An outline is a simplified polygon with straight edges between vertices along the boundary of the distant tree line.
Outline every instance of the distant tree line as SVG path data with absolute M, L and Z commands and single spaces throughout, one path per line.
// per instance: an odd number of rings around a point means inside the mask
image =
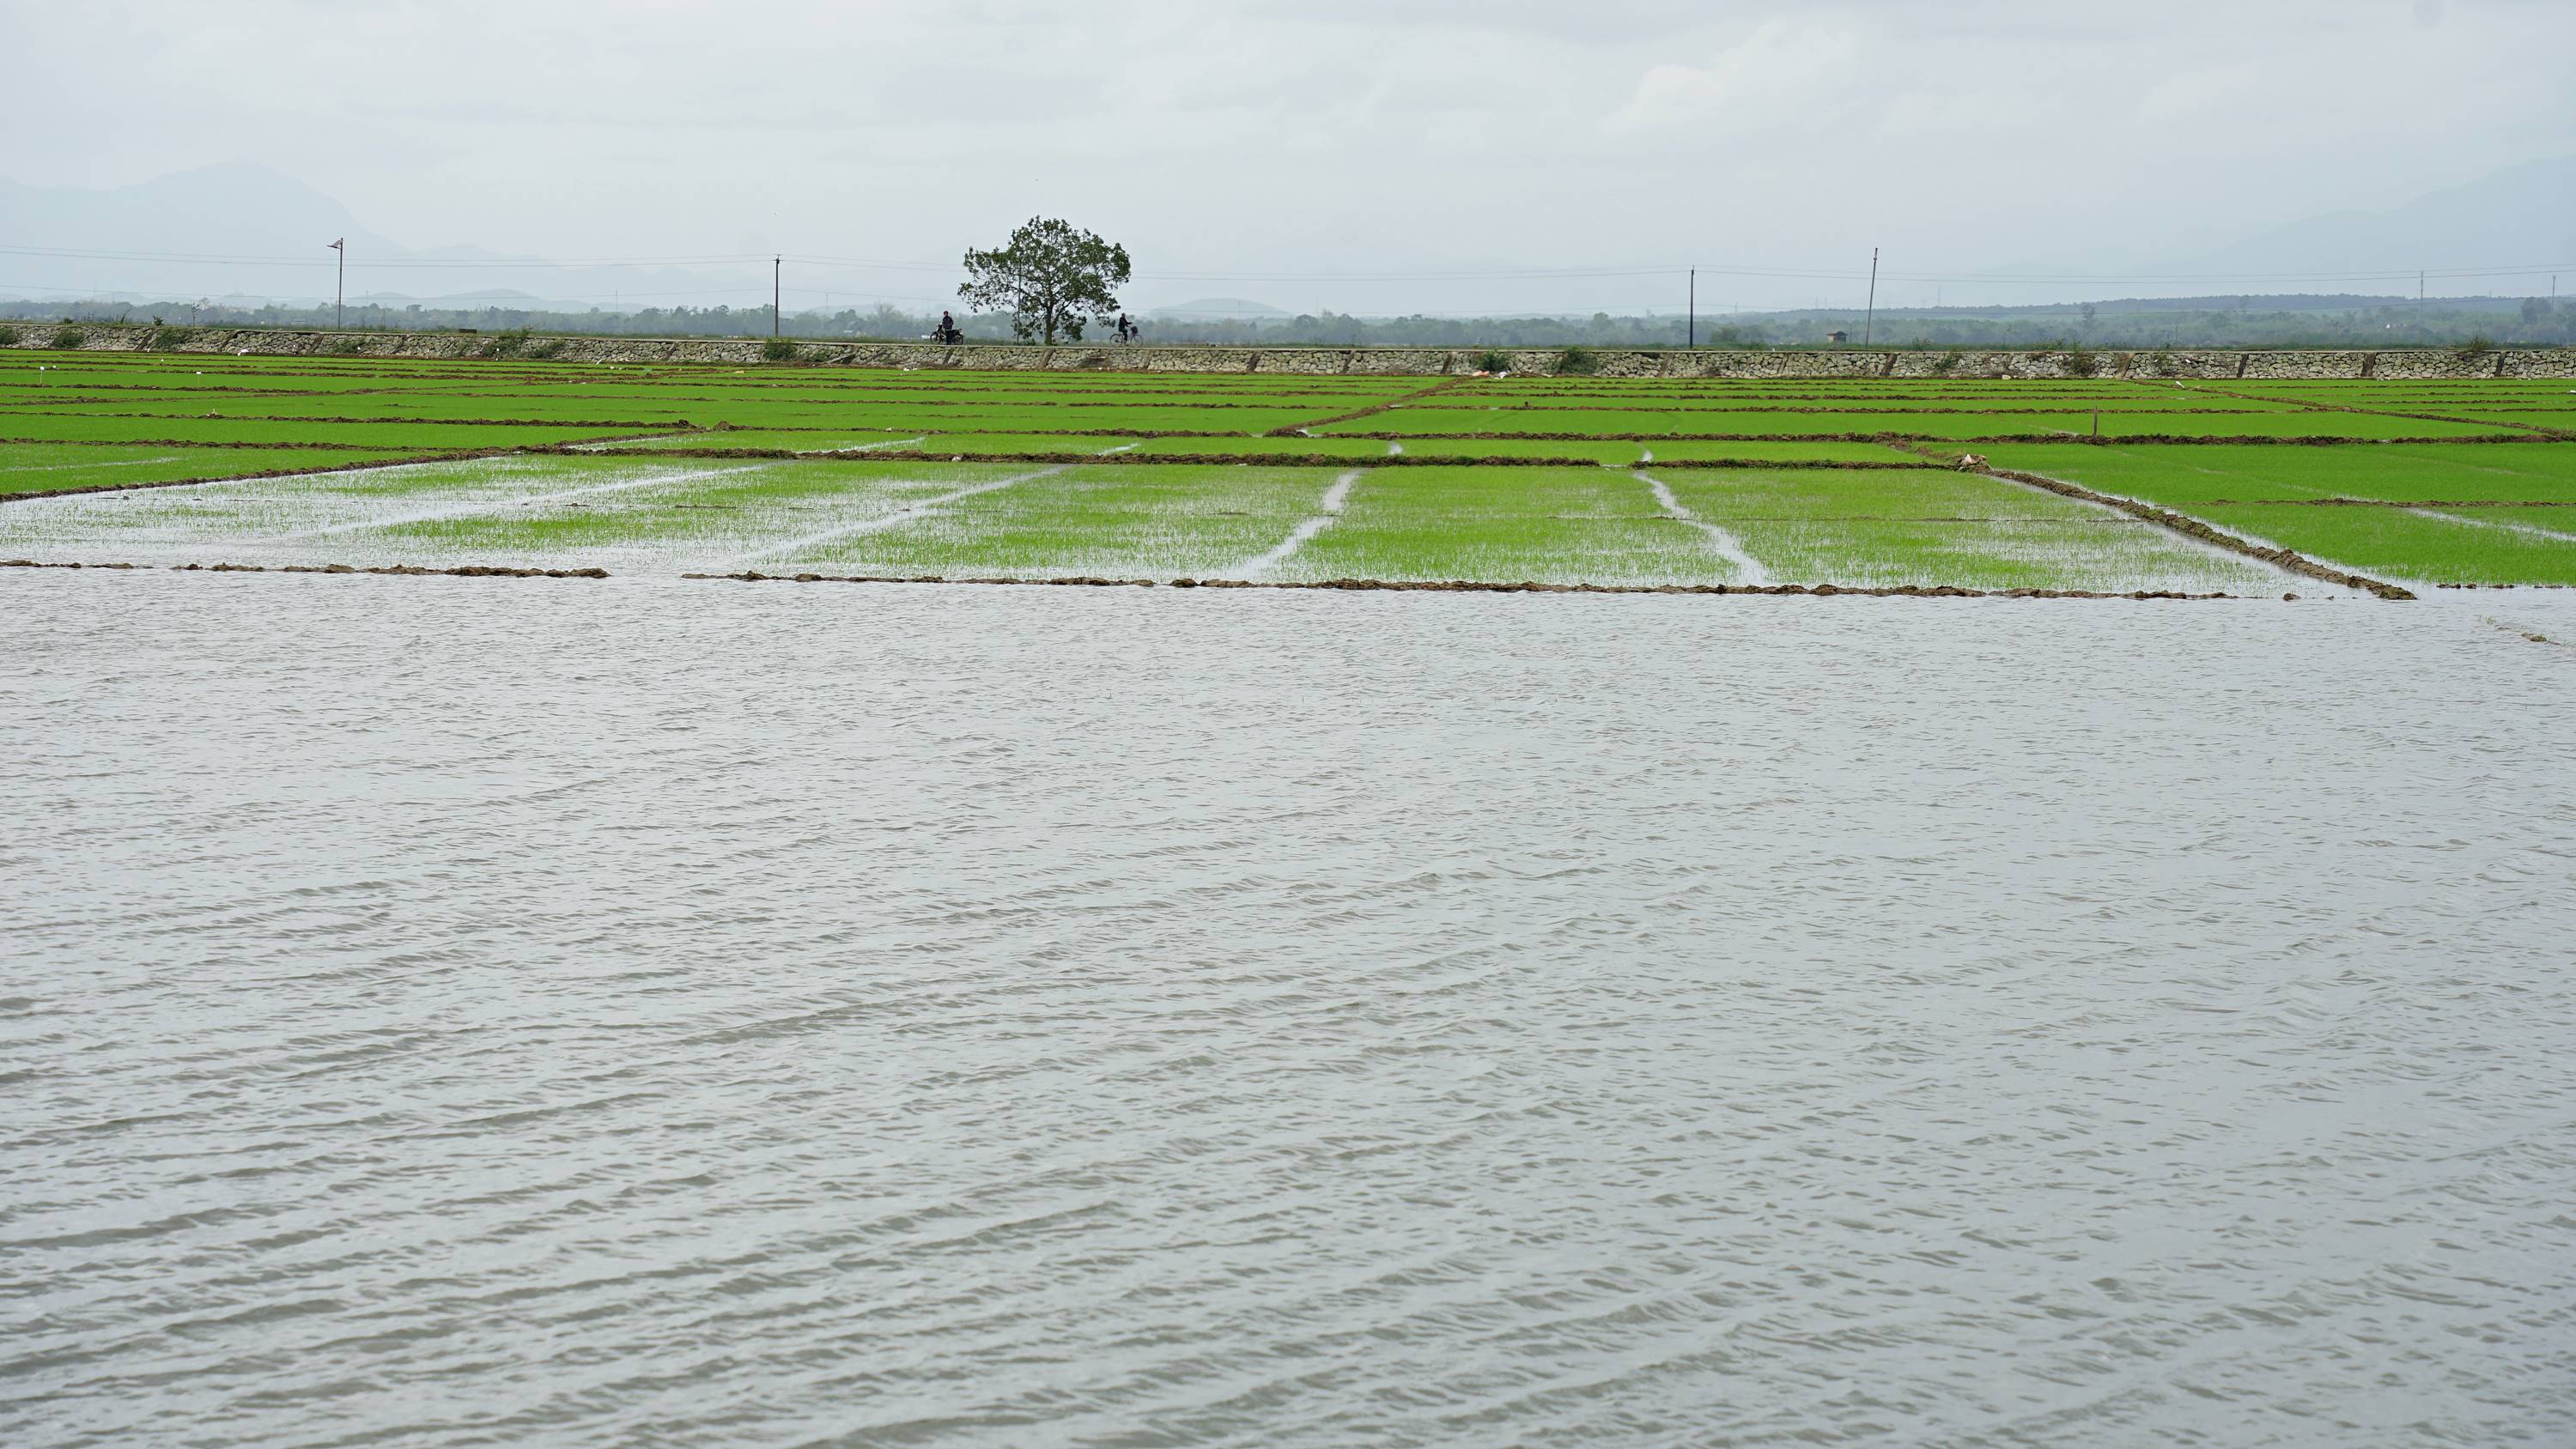
M 2576 300 L 2455 298 L 2431 301 L 2248 297 L 2024 307 L 1882 310 L 1866 325 L 1879 348 L 2357 348 L 2576 345 Z M 1145 318 L 1142 341 L 1150 345 L 1679 348 L 1688 328 L 1682 316 L 1360 317 L 1324 311 L 1290 317 L 1183 321 Z M 766 337 L 772 328 L 767 307 L 652 308 L 621 312 L 362 304 L 345 309 L 348 330 L 520 332 L 634 336 Z M 96 300 L 80 302 L 0 302 L 0 318 L 23 321 L 114 322 L 305 329 L 331 326 L 331 307 Z M 1817 309 L 1698 319 L 1695 342 L 1702 348 L 1818 347 L 1839 331 L 1856 347 L 1865 333 L 1862 311 Z M 930 337 L 938 312 L 911 313 L 880 303 L 870 310 L 794 311 L 780 319 L 783 333 L 799 339 L 910 341 Z M 958 323 L 970 342 L 1016 341 L 1011 313 L 964 315 Z

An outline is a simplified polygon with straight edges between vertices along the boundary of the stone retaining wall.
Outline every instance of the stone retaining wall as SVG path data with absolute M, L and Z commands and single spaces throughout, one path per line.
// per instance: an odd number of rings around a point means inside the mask
M 1810 351 L 1590 350 L 1599 376 L 1744 379 L 2124 377 L 2263 380 L 2357 378 L 2576 378 L 2576 349 L 2506 349 L 2464 356 L 2444 348 L 2365 351 L 2178 351 L 2069 353 L 1993 350 L 1895 351 L 1844 349 Z M 522 360 L 625 364 L 768 365 L 764 340 L 492 335 L 443 332 L 343 332 L 5 322 L 17 349 L 50 349 L 67 332 L 80 350 L 288 356 Z M 1047 370 L 1453 376 L 1475 372 L 1488 349 L 960 345 L 795 341 L 791 362 L 807 365 L 918 369 Z M 1563 349 L 1498 349 L 1515 374 L 1555 372 Z

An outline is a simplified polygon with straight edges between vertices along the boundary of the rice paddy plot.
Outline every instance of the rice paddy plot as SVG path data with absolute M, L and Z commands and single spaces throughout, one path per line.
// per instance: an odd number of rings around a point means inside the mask
M 1819 463 L 1830 462 L 1890 463 L 1911 461 L 1908 455 L 1877 442 L 1845 441 L 1660 439 L 1645 443 L 1619 445 L 1639 449 L 1640 458 L 1623 457 L 1618 461 L 1679 462 L 1715 461 Z M 1408 448 L 1445 446 L 1443 444 L 1407 444 Z
M 447 511 L 393 522 L 351 542 L 404 561 L 473 559 L 488 562 L 543 560 L 550 566 L 595 566 L 617 571 L 798 571 L 836 544 L 891 530 L 934 526 L 963 501 L 1040 477 L 1046 470 L 1006 464 L 935 465 L 709 461 L 688 465 L 597 465 L 557 474 L 564 484 L 550 494 L 503 507 Z
M 1169 456 L 1190 457 L 1220 455 L 1310 458 L 1322 462 L 1348 461 L 1361 462 L 1390 456 L 1389 445 L 1378 440 L 1301 437 L 1186 435 L 1135 440 L 1134 457 L 1141 459 Z
M 2507 510 L 2451 510 L 2367 506 L 2321 507 L 2274 503 L 2194 507 L 2191 514 L 2236 533 L 2382 578 L 2423 583 L 2576 585 L 2576 531 L 2550 513 L 2536 521 Z
M 1102 408 L 1052 408 L 1032 406 L 944 407 L 867 403 L 825 405 L 737 404 L 720 410 L 699 409 L 689 420 L 702 427 L 722 423 L 745 429 L 887 429 L 951 432 L 1109 434 L 1139 435 L 1166 432 L 1253 434 L 1297 423 L 1312 413 L 1271 408 L 1168 408 L 1145 406 Z
M 448 534 L 416 525 L 560 514 L 635 489 L 707 482 L 760 465 L 670 464 L 521 456 L 356 469 L 341 472 L 126 492 L 81 494 L 16 501 L 0 509 L 0 555 L 93 561 L 188 563 L 521 563 L 570 568 L 539 531 L 508 541 L 529 551 L 503 561 L 465 530 Z M 629 515 L 611 529 L 621 537 L 637 531 L 644 519 Z
M 671 406 L 621 398 L 585 402 L 486 397 L 434 399 L 367 394 L 322 396 L 233 395 L 212 399 L 200 394 L 181 398 L 92 395 L 84 400 L 0 411 L 0 421 L 29 414 L 121 417 L 144 427 L 154 420 L 242 416 L 282 420 L 377 422 L 546 424 L 584 426 L 677 425 L 686 419 L 685 411 Z
M 0 413 L 0 459 L 14 446 L 33 443 L 93 442 L 123 446 L 140 444 L 297 446 L 310 444 L 408 453 L 534 447 L 633 435 L 640 430 L 539 424 L 343 423 L 249 417 L 126 418 L 45 416 Z
M 2500 436 L 2520 431 L 2500 424 L 2340 411 L 2309 411 L 2251 414 L 2170 413 L 2166 414 L 2105 413 L 2097 421 L 2101 436 L 2247 437 L 2387 439 L 2404 438 Z M 2070 432 L 2089 435 L 2097 425 L 2088 413 Z
M 2534 428 L 2569 434 L 2576 439 L 2576 408 L 2526 409 L 2463 409 L 2453 412 L 2454 416 L 2522 428 Z
M 2362 445 L 2348 448 L 2100 447 L 1998 449 L 1992 462 L 2170 508 L 2246 537 L 2374 576 L 2433 583 L 2576 583 L 2576 443 Z
M 1783 581 L 1864 586 L 1951 585 L 1964 587 L 2261 592 L 2282 577 L 2267 566 L 2190 541 L 2152 524 L 2061 496 L 1979 475 L 1937 470 L 1871 472 L 1699 473 L 1647 470 L 1690 515 L 1727 530 L 1768 573 Z
M 1472 467 L 1382 469 L 1365 474 L 1349 492 L 1334 523 L 1268 572 L 1284 580 L 1321 580 L 1346 577 L 1424 581 L 1469 580 L 1636 586 L 1765 582 L 1758 569 L 1747 568 L 1708 535 L 1678 522 L 1660 506 L 1647 487 L 1623 471 L 1601 468 L 1480 468 Z
M 928 435 L 912 446 L 914 450 L 929 454 L 974 455 L 978 454 L 1083 455 L 1110 458 L 1138 451 L 1148 439 L 1119 436 L 985 433 L 945 433 Z
M 2576 505 L 2576 444 L 2433 444 L 2333 448 L 2181 445 L 2097 446 L 2001 445 L 1987 455 L 1995 465 L 2072 481 L 2102 491 L 2182 509 L 2217 501 L 2313 500 L 2339 497 L 2394 502 L 2459 500 Z
M 1897 414 L 1870 412 L 1753 412 L 1710 409 L 1685 412 L 1649 412 L 1608 409 L 1556 410 L 1454 407 L 1442 399 L 1438 405 L 1408 406 L 1324 426 L 1320 431 L 1333 434 L 1480 436 L 1555 435 L 1659 439 L 1716 436 L 1842 437 L 1851 435 L 1973 440 L 1990 437 L 2082 433 L 2088 425 L 2079 414 Z
M 843 430 L 821 429 L 736 429 L 706 430 L 695 429 L 621 438 L 578 445 L 579 451 L 612 453 L 655 452 L 677 449 L 756 449 L 823 454 L 906 446 L 919 442 L 926 434 L 895 429 Z
M 781 451 L 816 457 L 851 457 L 886 451 L 958 454 L 1078 454 L 1106 456 L 1139 448 L 1141 440 L 1100 435 L 943 433 L 895 428 L 862 431 L 733 429 L 679 433 L 585 445 L 580 451 L 616 453 L 727 450 Z
M 0 495 L 166 484 L 177 481 L 226 479 L 273 471 L 301 471 L 365 465 L 404 456 L 376 451 L 301 448 L 272 450 L 155 447 L 107 447 L 77 444 L 0 445 Z
M 894 526 L 859 527 L 805 540 L 759 555 L 751 565 L 769 572 L 958 577 L 1107 577 L 1116 578 L 1241 577 L 1319 511 L 1336 475 L 1326 470 L 1293 468 L 1087 465 L 1057 468 L 923 507 Z
M 1457 378 L 700 366 L 0 353 L 0 494 L 337 466 L 322 478 L 220 482 L 165 501 L 137 492 L 79 495 L 0 509 L 12 550 L 197 561 L 510 562 L 663 571 L 743 567 L 896 573 L 1210 575 L 1257 565 L 1264 576 L 1621 583 L 1800 582 L 2252 591 L 2279 578 L 2112 509 L 1914 464 L 1904 440 L 2171 506 L 2249 533 L 2367 573 L 2504 582 L 2554 577 L 2576 483 L 2576 448 L 2521 425 L 2576 418 L 2564 383 L 2478 379 L 2168 385 L 2126 380 Z M 397 458 L 529 452 L 372 469 Z M 2509 443 L 2334 441 L 2492 436 Z

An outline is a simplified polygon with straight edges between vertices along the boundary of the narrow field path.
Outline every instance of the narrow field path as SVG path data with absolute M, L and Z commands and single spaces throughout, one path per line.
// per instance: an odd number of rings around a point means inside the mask
M 940 506 L 1060 473 L 1072 465 L 1063 464 L 966 487 L 903 506 L 887 515 L 775 543 L 728 560 L 729 565 L 745 567 L 771 557 L 886 530 L 914 522 Z
M 2551 437 L 2564 436 L 2564 430 L 2541 425 L 2465 416 L 2448 412 L 2402 410 L 2335 402 L 2328 398 L 2285 396 L 2195 381 L 2193 388 L 2238 400 L 2282 404 L 2313 413 L 2341 413 L 2419 421 L 2439 421 L 2500 431 L 2511 430 Z M 2153 381 L 2142 379 L 2124 379 L 2138 386 L 2153 388 Z
M 1319 513 L 1300 522 L 1287 538 L 1272 548 L 1238 566 L 1232 576 L 1248 580 L 1257 579 L 1295 555 L 1304 545 L 1338 520 L 1346 505 L 1350 493 L 1365 471 L 1355 469 L 1340 474 L 1323 494 L 1319 504 Z
M 533 495 L 493 500 L 338 524 L 278 536 L 285 541 L 328 537 L 374 529 L 472 517 L 511 509 L 652 486 L 690 482 L 760 470 L 775 465 L 762 463 L 658 475 Z
M 1641 471 L 1631 475 L 1647 485 L 1666 515 L 1706 534 L 1713 550 L 1723 557 L 1743 575 L 1739 582 L 1756 585 L 1768 585 L 1774 581 L 1767 568 L 1745 550 L 1740 539 L 1720 526 L 1699 518 L 1680 502 L 1664 482 Z
M 2401 510 L 2415 516 L 2475 528 L 2491 529 L 2527 536 L 2554 543 L 2576 543 L 2576 533 L 2529 524 L 2493 519 L 2467 517 L 2452 513 L 2434 511 L 2425 507 L 2412 507 Z
M 835 449 L 816 450 L 816 456 L 830 456 L 871 451 L 879 449 L 910 446 L 925 441 L 927 435 L 908 438 L 889 440 Z
M 162 456 L 105 463 L 74 463 L 43 465 L 16 465 L 0 468 L 0 479 L 23 474 L 125 467 L 147 466 L 181 460 L 182 455 L 171 454 Z
M 1290 436 L 1306 434 L 1311 429 L 1379 414 L 1460 386 L 1473 379 L 1468 375 L 1444 379 L 1433 385 L 1367 406 L 1269 430 L 1267 436 Z

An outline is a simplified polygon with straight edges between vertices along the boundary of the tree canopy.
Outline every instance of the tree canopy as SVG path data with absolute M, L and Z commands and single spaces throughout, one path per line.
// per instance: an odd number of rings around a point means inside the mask
M 967 250 L 963 261 L 970 280 L 960 285 L 958 294 L 975 308 L 1009 313 L 1016 336 L 1055 344 L 1060 332 L 1079 342 L 1087 319 L 1106 319 L 1120 309 L 1113 288 L 1130 280 L 1130 262 L 1126 249 L 1059 219 L 1034 218 L 1014 231 L 1005 246 L 993 251 Z

